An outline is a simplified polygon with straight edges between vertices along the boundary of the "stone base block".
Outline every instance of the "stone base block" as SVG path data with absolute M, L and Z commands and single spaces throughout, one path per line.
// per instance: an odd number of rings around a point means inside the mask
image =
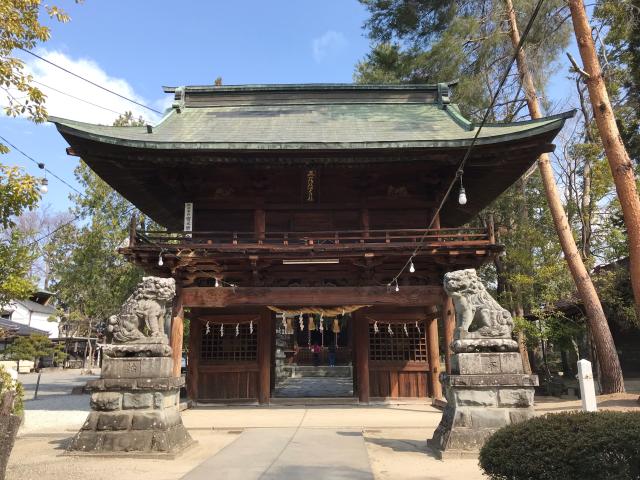
M 118 358 L 108 357 L 104 357 L 102 365 L 101 378 L 121 379 L 134 378 L 159 378 L 172 376 L 173 360 L 169 357 L 122 357 Z
M 66 453 L 74 455 L 124 456 L 174 456 L 194 442 L 182 423 L 180 415 L 179 391 L 184 382 L 181 378 L 164 378 L 106 379 L 95 381 L 90 385 L 92 410 L 79 433 L 74 437 Z M 127 358 L 113 359 L 109 360 L 131 360 Z
M 173 458 L 194 443 L 185 427 L 181 423 L 173 427 L 156 431 L 151 430 L 134 432 L 126 431 L 80 431 L 73 439 L 69 449 L 64 453 L 67 455 L 90 456 L 127 457 L 152 457 Z
M 427 445 L 441 458 L 459 458 L 476 456 L 484 443 L 495 431 L 507 425 L 524 421 L 534 416 L 534 386 L 538 383 L 536 375 L 530 375 L 509 373 L 493 374 L 486 373 L 475 375 L 443 375 L 442 380 L 444 385 L 447 402 L 441 421 Z M 479 365 L 490 360 L 492 354 L 470 354 L 476 356 L 485 355 L 484 359 L 462 358 L 456 359 L 458 365 L 465 369 L 477 370 Z M 515 366 L 515 358 L 504 357 L 504 364 L 498 359 L 495 369 L 504 368 L 508 370 Z
M 452 343 L 451 348 L 455 353 L 472 352 L 518 352 L 518 344 L 516 341 L 509 338 L 493 338 L 481 337 L 479 338 L 457 339 Z
M 519 352 L 511 352 L 507 353 L 462 353 L 452 356 L 452 374 L 469 375 L 488 374 L 515 373 L 520 374 L 524 373 L 521 356 Z

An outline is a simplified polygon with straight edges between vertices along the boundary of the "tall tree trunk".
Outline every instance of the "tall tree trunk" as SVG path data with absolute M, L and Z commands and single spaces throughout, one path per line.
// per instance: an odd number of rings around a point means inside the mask
M 592 175 L 592 168 L 591 159 L 588 154 L 585 158 L 583 170 L 583 183 L 581 203 L 581 217 L 582 221 L 581 240 L 581 247 L 584 259 L 591 258 L 591 247 L 592 231 L 593 211 L 591 195 Z M 580 103 L 580 107 L 584 120 L 584 128 L 585 139 L 587 143 L 591 144 L 595 142 L 591 127 L 591 119 L 587 110 L 586 103 L 581 85 L 581 76 L 576 77 L 576 89 L 579 96 Z
M 529 360 L 528 350 L 526 345 L 524 332 L 519 331 L 517 335 L 517 339 L 520 353 L 521 355 L 524 372 L 528 374 L 532 374 L 532 369 Z M 524 319 L 524 310 L 521 304 L 516 305 L 516 317 Z
M 538 160 L 538 164 L 545 190 L 548 203 L 563 252 L 569 268 L 584 306 L 597 353 L 601 363 L 602 375 L 601 381 L 603 393 L 624 392 L 624 382 L 619 360 L 610 330 L 597 293 L 575 243 L 560 197 L 548 154 L 541 154 Z M 524 88 L 530 115 L 534 120 L 542 117 L 536 90 L 528 68 L 526 57 L 522 48 L 516 58 L 520 78 Z M 505 0 L 511 30 L 510 35 L 515 50 L 521 40 L 513 7 L 512 0 Z
M 621 207 L 627 232 L 630 261 L 630 273 L 636 309 L 640 317 L 640 201 L 636 187 L 633 165 L 621 138 L 609 98 L 591 33 L 591 29 L 582 0 L 569 0 L 568 4 L 570 8 L 576 39 L 587 76 L 585 80 L 593 110 L 594 116 L 612 173 Z

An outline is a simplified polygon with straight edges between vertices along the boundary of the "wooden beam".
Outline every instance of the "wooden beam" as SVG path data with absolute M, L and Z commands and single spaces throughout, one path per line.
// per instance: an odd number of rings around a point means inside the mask
M 183 306 L 196 307 L 260 306 L 270 305 L 291 306 L 381 305 L 408 306 L 424 306 L 438 304 L 441 300 L 442 288 L 438 286 L 403 286 L 399 292 L 390 291 L 385 287 L 232 287 L 189 287 L 183 289 Z
M 443 294 L 441 311 L 443 328 L 444 329 L 445 359 L 446 370 L 447 374 L 451 374 L 451 343 L 452 345 L 455 326 L 455 312 L 452 300 L 448 295 Z
M 174 298 L 170 337 L 170 345 L 172 350 L 173 368 L 173 377 L 181 377 L 182 352 L 183 348 L 184 318 L 183 297 L 182 293 L 183 291 L 178 284 L 176 287 L 176 295 Z
M 369 379 L 369 322 L 365 315 L 359 314 L 357 311 L 352 314 L 353 322 L 354 349 L 355 351 L 357 387 L 359 400 L 360 403 L 369 403 L 370 390 Z
M 442 390 L 439 377 L 440 371 L 439 346 L 438 335 L 438 324 L 437 319 L 433 318 L 427 321 L 427 347 L 429 360 L 430 378 L 429 376 L 430 385 L 430 389 L 434 399 L 442 399 Z
M 265 308 L 261 314 L 260 323 L 258 327 L 258 349 L 257 354 L 258 358 L 259 372 L 258 400 L 260 404 L 268 404 L 270 400 L 270 389 L 271 383 L 270 378 L 271 368 L 272 330 L 275 328 L 272 321 L 272 312 Z

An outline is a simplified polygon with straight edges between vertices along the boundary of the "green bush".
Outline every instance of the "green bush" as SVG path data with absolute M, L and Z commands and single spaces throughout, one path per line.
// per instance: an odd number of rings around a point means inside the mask
M 605 411 L 552 414 L 536 418 L 500 429 L 488 439 L 480 452 L 480 466 L 489 477 L 495 480 L 561 480 L 584 479 L 595 480 L 640 479 L 640 412 L 611 412 Z

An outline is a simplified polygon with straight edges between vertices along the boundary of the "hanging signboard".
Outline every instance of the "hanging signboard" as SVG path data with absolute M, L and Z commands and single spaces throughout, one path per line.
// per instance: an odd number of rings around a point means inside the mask
M 317 171 L 314 169 L 309 169 L 305 171 L 304 184 L 304 201 L 307 203 L 315 203 L 317 200 Z
M 191 232 L 193 224 L 193 203 L 189 202 L 184 204 L 184 232 Z M 191 238 L 192 234 L 186 233 L 184 237 Z

